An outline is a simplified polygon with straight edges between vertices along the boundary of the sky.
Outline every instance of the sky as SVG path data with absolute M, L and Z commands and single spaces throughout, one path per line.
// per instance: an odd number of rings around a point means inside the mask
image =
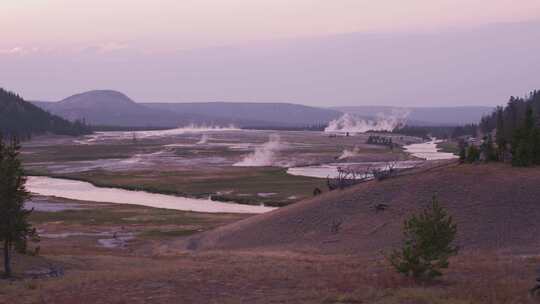
M 62 0 L 0 0 L 0 86 L 17 92 L 27 99 L 56 100 L 90 89 L 113 89 L 121 91 L 140 102 L 167 101 L 260 101 L 293 102 L 319 106 L 354 105 L 438 105 L 499 104 L 511 94 L 524 94 L 540 84 L 518 78 L 537 64 L 538 30 L 540 15 L 540 0 L 378 0 Z M 516 46 L 508 42 L 529 44 L 528 50 L 508 50 Z

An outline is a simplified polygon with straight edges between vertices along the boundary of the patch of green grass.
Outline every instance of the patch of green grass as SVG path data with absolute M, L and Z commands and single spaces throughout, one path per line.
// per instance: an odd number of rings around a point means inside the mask
M 163 209 L 121 205 L 113 205 L 106 207 L 102 207 L 94 209 L 74 210 L 68 210 L 57 212 L 39 212 L 35 211 L 30 215 L 30 219 L 33 223 L 38 224 L 50 222 L 62 222 L 66 224 L 74 224 L 94 226 L 105 225 L 186 225 L 213 226 L 217 223 L 225 221 L 229 219 L 238 219 L 245 218 L 247 215 L 219 214 L 210 214 L 180 211 Z
M 158 239 L 165 238 L 170 238 L 183 237 L 192 235 L 202 231 L 199 229 L 182 229 L 168 230 L 150 229 L 152 230 L 147 230 L 140 234 L 139 237 L 148 238 Z
M 459 147 L 457 142 L 453 141 L 445 141 L 437 144 L 437 148 L 440 149 L 441 152 L 452 153 L 456 155 L 459 155 Z
M 203 198 L 214 195 L 215 199 L 223 201 L 232 201 L 244 204 L 264 204 L 272 206 L 280 206 L 287 205 L 303 198 L 311 196 L 314 188 L 326 189 L 325 180 L 316 178 L 293 176 L 286 173 L 286 169 L 270 167 L 250 168 L 227 167 L 205 171 L 184 171 L 180 172 L 172 171 L 161 172 L 149 171 L 114 172 L 99 170 L 67 174 L 53 175 L 57 177 L 86 181 L 100 187 L 114 187 L 123 189 L 192 197 Z M 276 193 L 275 195 L 264 197 L 258 196 L 258 193 Z M 226 192 L 233 191 L 228 194 L 216 195 L 219 191 Z M 297 199 L 289 199 L 292 195 Z
M 101 225 L 120 224 L 122 223 L 122 217 L 134 216 L 134 213 L 122 212 L 109 212 L 99 209 L 90 209 L 86 210 L 68 210 L 57 212 L 40 212 L 34 211 L 30 216 L 30 221 L 34 223 L 59 222 L 63 222 L 67 224 Z
M 127 158 L 134 154 L 147 150 L 150 152 L 155 151 L 155 148 L 144 146 L 140 146 L 125 144 L 108 144 L 106 145 L 68 145 L 46 146 L 31 148 L 25 148 L 24 150 L 32 153 L 22 155 L 23 162 L 52 162 L 75 161 L 86 161 L 104 159 L 117 159 Z

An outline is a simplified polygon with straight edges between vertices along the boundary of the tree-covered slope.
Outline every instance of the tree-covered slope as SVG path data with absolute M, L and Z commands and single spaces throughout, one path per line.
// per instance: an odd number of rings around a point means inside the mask
M 77 135 L 91 133 L 90 129 L 81 122 L 70 122 L 60 117 L 53 115 L 26 101 L 16 94 L 0 88 L 0 132 L 7 135 L 16 135 L 22 137 L 28 137 L 36 134 L 51 133 L 65 135 Z

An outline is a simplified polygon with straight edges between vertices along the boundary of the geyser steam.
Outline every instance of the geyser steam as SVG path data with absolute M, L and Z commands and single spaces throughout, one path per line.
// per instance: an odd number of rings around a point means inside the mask
M 391 131 L 405 124 L 410 111 L 403 109 L 393 109 L 390 114 L 384 114 L 382 113 L 378 114 L 375 120 L 367 120 L 352 114 L 347 113 L 337 119 L 330 122 L 327 128 L 325 128 L 325 132 L 339 132 L 360 133 L 364 133 L 370 131 Z
M 338 160 L 340 160 L 353 157 L 358 156 L 360 152 L 359 148 L 356 146 L 351 150 L 345 149 L 342 153 L 338 158 Z
M 269 141 L 260 146 L 256 148 L 254 152 L 245 156 L 243 160 L 234 164 L 234 166 L 248 167 L 263 166 L 271 166 L 276 165 L 276 153 L 284 148 L 284 145 L 281 143 L 279 135 L 273 134 L 269 136 Z
M 208 141 L 209 140 L 209 136 L 206 134 L 202 134 L 201 138 L 197 143 L 197 145 L 206 144 Z
M 189 133 L 200 133 L 209 132 L 230 131 L 234 131 L 241 130 L 233 125 L 225 126 L 218 126 L 210 125 L 212 126 L 191 124 L 186 126 L 173 129 L 161 130 L 142 131 L 130 132 L 115 132 L 99 133 L 104 136 L 125 137 L 130 138 L 135 135 L 138 138 L 159 137 L 163 137 L 181 135 Z

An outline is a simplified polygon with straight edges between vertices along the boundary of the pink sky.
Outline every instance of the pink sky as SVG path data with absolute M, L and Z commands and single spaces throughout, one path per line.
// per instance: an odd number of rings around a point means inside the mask
M 285 37 L 314 36 L 338 33 L 368 31 L 434 30 L 438 28 L 463 27 L 490 23 L 523 21 L 540 17 L 540 1 L 536 0 L 330 0 L 2 0 L 0 6 L 0 28 L 2 32 L 0 44 L 3 50 L 26 49 L 51 49 L 73 47 L 102 46 L 111 48 L 133 46 L 149 50 L 166 51 L 172 49 L 184 49 L 241 43 L 254 40 L 268 40 Z
M 540 86 L 528 73 L 540 67 L 538 55 L 540 48 L 540 0 L 241 0 L 0 0 L 0 86 L 20 93 L 28 99 L 57 100 L 89 89 L 115 89 L 125 93 L 137 101 L 283 101 L 317 105 L 389 104 L 409 105 L 498 104 L 512 94 L 522 94 Z

